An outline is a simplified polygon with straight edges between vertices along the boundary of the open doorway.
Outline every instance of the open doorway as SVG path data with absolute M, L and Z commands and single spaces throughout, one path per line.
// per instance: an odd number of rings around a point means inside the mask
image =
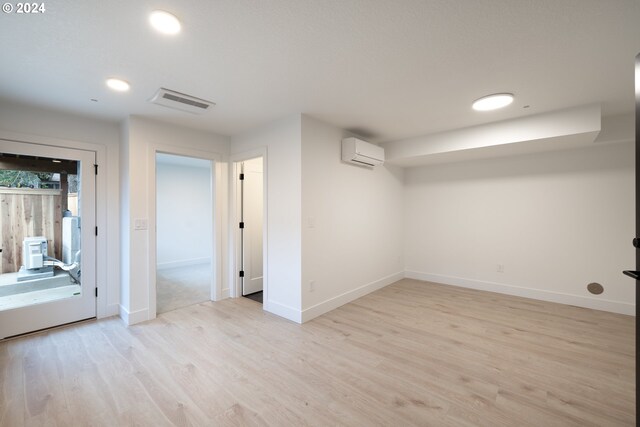
M 211 300 L 212 272 L 212 239 L 206 237 L 212 235 L 212 217 L 213 213 L 212 192 L 212 162 L 207 160 L 172 154 L 156 153 L 156 312 L 161 313 L 194 304 Z
M 264 286 L 264 276 L 263 272 L 264 262 L 264 244 L 263 240 L 264 228 L 264 181 L 263 158 L 259 157 L 247 160 L 238 163 L 239 171 L 239 215 L 240 219 L 239 258 L 241 289 L 241 295 L 263 304 Z

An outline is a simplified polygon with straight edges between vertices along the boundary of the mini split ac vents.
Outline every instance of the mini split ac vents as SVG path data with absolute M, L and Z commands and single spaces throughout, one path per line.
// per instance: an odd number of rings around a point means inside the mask
M 382 165 L 385 160 L 385 153 L 383 148 L 354 137 L 349 137 L 342 140 L 342 161 L 364 166 L 372 167 Z
M 155 104 L 195 114 L 201 114 L 209 110 L 211 107 L 215 106 L 215 103 L 202 99 L 164 88 L 160 88 L 149 101 Z

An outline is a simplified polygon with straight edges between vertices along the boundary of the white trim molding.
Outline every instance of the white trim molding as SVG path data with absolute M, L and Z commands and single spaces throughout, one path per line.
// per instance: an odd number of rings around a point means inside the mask
M 107 146 L 86 141 L 49 137 L 38 135 L 0 130 L 0 139 L 23 144 L 48 146 L 81 150 L 95 153 L 95 163 L 99 165 L 100 171 L 95 178 L 95 194 L 96 198 L 95 215 L 95 224 L 98 228 L 99 233 L 96 238 L 96 286 L 98 290 L 98 295 L 96 299 L 96 318 L 101 319 L 112 315 L 112 308 L 108 303 L 114 304 L 113 300 L 120 300 L 119 289 L 107 285 L 115 276 L 118 280 L 120 276 L 120 263 L 111 257 L 116 254 L 109 250 L 109 246 L 119 247 L 119 242 L 108 245 L 107 235 L 119 233 L 109 230 L 107 216 L 108 194 L 107 182 L 115 177 L 109 177 L 107 163 Z M 117 265 L 115 269 L 109 266 Z M 118 228 L 117 221 L 114 228 Z
M 462 278 L 430 273 L 411 271 L 405 271 L 405 277 L 407 278 L 436 283 L 486 291 L 563 304 L 635 316 L 635 305 L 622 302 L 549 291 L 529 288 L 506 284 Z
M 404 278 L 405 276 L 404 272 L 398 272 L 391 275 L 387 276 L 354 289 L 325 301 L 312 306 L 302 311 L 302 322 L 306 322 L 310 320 L 355 300 L 370 293 L 383 288 Z
M 229 245 L 228 249 L 229 287 L 229 295 L 234 298 L 242 296 L 241 281 L 237 273 L 241 255 L 239 250 L 240 234 L 237 224 L 240 220 L 239 207 L 239 193 L 237 176 L 239 176 L 238 163 L 255 158 L 262 158 L 263 164 L 263 309 L 267 311 L 269 294 L 268 237 L 269 220 L 268 215 L 268 174 L 267 147 L 261 147 L 244 152 L 233 154 L 229 157 L 229 210 Z M 283 312 L 288 312 L 290 307 L 283 306 Z M 288 316 L 283 315 L 287 319 L 294 320 Z M 293 317 L 299 317 L 299 313 Z
M 263 300 L 263 309 L 271 313 L 297 323 L 302 323 L 302 313 L 298 310 L 292 307 L 272 301 Z
M 211 301 L 217 301 L 223 298 L 222 285 L 224 278 L 224 271 L 223 256 L 225 235 L 224 218 L 224 200 L 226 194 L 223 190 L 227 187 L 226 174 L 223 165 L 223 156 L 217 152 L 213 152 L 150 142 L 148 146 L 147 158 L 148 162 L 148 173 L 147 177 L 149 189 L 149 195 L 147 199 L 148 225 L 149 232 L 148 237 L 148 310 L 144 310 L 149 317 L 141 320 L 149 320 L 155 318 L 157 314 L 156 300 L 157 262 L 156 232 L 157 226 L 156 199 L 156 154 L 160 153 L 198 158 L 210 161 L 211 181 L 211 202 L 213 211 L 212 220 L 212 235 L 207 237 L 211 239 Z
M 149 313 L 148 309 L 143 309 L 131 312 L 127 311 L 121 304 L 120 306 L 119 315 L 123 322 L 128 326 L 149 320 Z

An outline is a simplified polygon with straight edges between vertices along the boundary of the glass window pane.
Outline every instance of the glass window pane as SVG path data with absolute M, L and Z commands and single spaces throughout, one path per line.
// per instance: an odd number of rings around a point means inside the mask
M 0 274 L 0 310 L 4 310 L 68 298 L 81 297 L 81 269 L 79 200 L 81 186 L 79 181 L 80 161 L 75 161 L 0 153 L 0 247 L 1 251 Z

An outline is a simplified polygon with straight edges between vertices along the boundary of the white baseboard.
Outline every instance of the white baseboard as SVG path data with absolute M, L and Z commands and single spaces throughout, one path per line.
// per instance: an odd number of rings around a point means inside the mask
M 302 323 L 302 317 L 300 311 L 292 307 L 272 301 L 265 301 L 263 305 L 264 310 L 279 316 L 297 323 Z
M 149 314 L 148 309 L 144 309 L 135 311 L 134 312 L 130 312 L 120 305 L 119 308 L 119 314 L 124 323 L 128 326 L 143 322 L 149 319 Z
M 303 310 L 302 313 L 302 322 L 306 322 L 312 319 L 328 312 L 357 299 L 365 295 L 380 289 L 393 283 L 405 277 L 404 272 L 399 272 L 369 283 L 320 303 Z
M 210 263 L 210 258 L 205 257 L 203 258 L 199 258 L 174 261 L 163 263 L 157 263 L 157 269 L 161 270 L 173 268 L 191 266 L 195 265 L 208 264 Z
M 623 314 L 630 315 L 635 315 L 635 304 L 588 297 L 543 290 L 492 282 L 482 281 L 429 273 L 410 271 L 405 271 L 405 277 L 407 278 L 444 284 L 517 296 L 539 300 L 552 302 Z

